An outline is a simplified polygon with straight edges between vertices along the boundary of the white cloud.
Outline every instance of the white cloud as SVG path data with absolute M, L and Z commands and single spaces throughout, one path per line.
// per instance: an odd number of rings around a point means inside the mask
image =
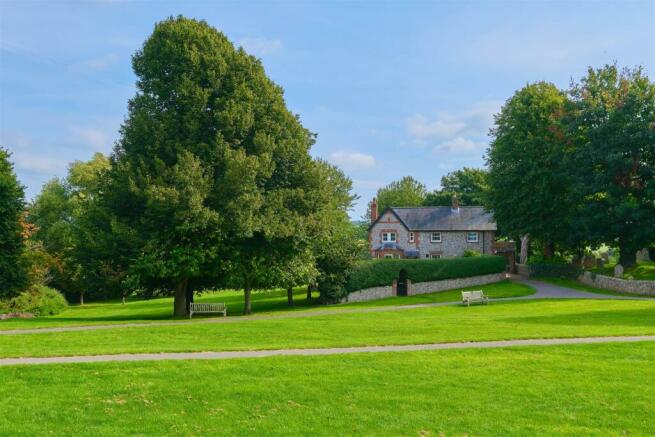
M 73 127 L 71 130 L 73 135 L 77 140 L 82 142 L 86 145 L 96 150 L 108 150 L 111 146 L 111 140 L 109 135 L 104 131 L 100 129 L 88 127 L 88 128 Z
M 63 159 L 54 158 L 45 156 L 41 153 L 27 153 L 21 152 L 12 155 L 11 159 L 15 164 L 17 170 L 45 175 L 49 175 L 62 174 L 66 169 L 68 165 L 68 161 Z
M 90 70 L 97 71 L 103 70 L 116 63 L 119 61 L 119 56 L 115 54 L 110 54 L 94 58 L 88 59 L 73 65 L 72 68 L 75 69 L 86 69 Z
M 353 186 L 358 189 L 376 190 L 381 187 L 385 185 L 384 181 L 377 180 L 373 180 L 353 179 Z
M 484 144 L 474 142 L 474 141 L 460 137 L 456 137 L 456 138 L 443 142 L 435 147 L 434 150 L 435 152 L 458 153 L 466 153 L 471 152 L 477 150 L 481 150 L 484 146 Z
M 259 56 L 271 55 L 279 51 L 283 48 L 283 44 L 281 40 L 277 39 L 272 39 L 252 37 L 247 37 L 241 39 L 237 42 L 245 51 L 252 55 Z
M 481 34 L 468 42 L 461 52 L 469 63 L 480 65 L 486 65 L 504 68 L 525 68 L 538 71 L 558 69 L 562 67 L 570 68 L 582 59 L 587 60 L 598 57 L 607 58 L 606 53 L 616 51 L 626 36 L 613 33 L 609 39 L 606 32 L 600 32 L 592 35 L 588 34 L 583 38 L 572 38 L 570 34 L 563 33 L 561 28 L 554 28 L 545 24 L 527 29 L 501 29 Z
M 334 164 L 346 170 L 356 170 L 372 168 L 377 164 L 374 156 L 358 152 L 340 151 L 331 154 L 329 160 Z
M 406 119 L 406 127 L 409 134 L 413 139 L 412 143 L 417 147 L 424 147 L 426 139 L 439 139 L 443 140 L 450 139 L 465 135 L 478 137 L 486 135 L 493 124 L 493 117 L 500 109 L 502 102 L 498 101 L 487 101 L 475 103 L 469 110 L 459 113 L 442 111 L 437 113 L 435 118 L 431 120 L 423 114 L 416 114 Z

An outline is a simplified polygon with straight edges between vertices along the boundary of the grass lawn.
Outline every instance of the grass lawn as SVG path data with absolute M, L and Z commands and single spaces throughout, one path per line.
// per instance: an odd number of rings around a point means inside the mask
M 159 352 L 245 350 L 402 344 L 463 341 L 590 336 L 605 335 L 655 334 L 655 301 L 620 300 L 577 300 L 563 299 L 502 302 L 466 307 L 459 305 L 370 312 L 352 312 L 344 311 L 310 317 L 242 320 L 237 323 L 198 323 L 173 326 L 150 326 L 56 333 L 44 333 L 0 336 L 0 357 L 111 354 L 125 352 Z
M 532 279 L 578 290 L 583 291 L 614 296 L 627 296 L 643 298 L 651 298 L 655 299 L 655 296 L 635 294 L 622 292 L 618 292 L 594 287 L 584 284 L 572 279 L 551 277 L 536 277 Z
M 21 366 L 0 368 L 0 432 L 4 435 L 84 435 L 105 436 L 149 435 L 404 435 L 422 436 L 539 435 L 614 435 L 647 436 L 655 432 L 655 343 L 616 344 L 510 348 L 493 350 L 464 350 L 302 357 L 280 357 L 218 361 L 204 361 Z
M 122 323 L 130 322 L 145 323 L 172 319 L 173 298 L 159 298 L 148 300 L 130 300 L 125 306 L 119 302 L 90 303 L 83 306 L 75 305 L 58 315 L 33 319 L 10 319 L 0 322 L 0 329 L 14 329 Z M 376 301 L 330 306 L 318 305 L 316 293 L 312 302 L 307 302 L 305 290 L 298 288 L 294 294 L 294 307 L 290 308 L 287 304 L 287 295 L 285 290 L 262 291 L 253 293 L 253 314 L 314 309 L 336 309 L 352 307 L 395 305 L 422 303 L 457 301 L 461 299 L 460 289 L 416 296 L 392 298 Z M 243 311 L 243 293 L 239 291 L 220 291 L 222 292 L 206 293 L 196 298 L 196 302 L 225 302 L 228 307 L 228 317 L 241 316 Z M 492 298 L 521 296 L 533 294 L 534 290 L 525 285 L 506 281 L 498 283 L 474 287 L 470 289 L 482 289 Z
M 631 268 L 624 271 L 623 279 L 646 280 L 650 280 L 655 281 L 655 261 L 638 261 L 636 265 Z M 616 264 L 608 264 L 601 268 L 596 268 L 590 270 L 603 275 L 613 276 L 614 268 Z

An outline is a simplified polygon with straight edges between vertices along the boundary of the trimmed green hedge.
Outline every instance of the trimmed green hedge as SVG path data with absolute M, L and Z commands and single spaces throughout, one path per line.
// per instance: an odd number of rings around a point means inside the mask
M 496 256 L 482 256 L 478 257 L 469 257 L 438 259 L 379 259 L 362 261 L 357 264 L 349 277 L 345 287 L 347 292 L 351 292 L 377 286 L 391 285 L 392 281 L 397 278 L 401 269 L 405 269 L 410 280 L 414 283 L 468 277 L 503 272 L 506 268 L 506 262 L 504 257 Z
M 528 264 L 530 278 L 531 277 L 538 276 L 567 278 L 572 279 L 577 279 L 582 272 L 581 268 L 571 264 L 553 263 L 540 263 L 536 264 Z

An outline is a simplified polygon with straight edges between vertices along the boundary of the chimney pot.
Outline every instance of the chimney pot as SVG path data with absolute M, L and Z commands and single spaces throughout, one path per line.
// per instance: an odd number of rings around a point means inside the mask
M 372 224 L 378 217 L 378 210 L 377 205 L 376 198 L 373 198 L 370 204 L 371 222 Z
M 459 211 L 459 200 L 457 196 L 458 195 L 453 195 L 452 198 L 452 209 L 455 211 Z

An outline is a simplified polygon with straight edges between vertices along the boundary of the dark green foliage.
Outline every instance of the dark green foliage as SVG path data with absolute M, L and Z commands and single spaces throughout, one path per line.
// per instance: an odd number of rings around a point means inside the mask
M 465 168 L 449 173 L 441 178 L 441 189 L 427 194 L 423 204 L 426 206 L 451 206 L 453 196 L 457 196 L 461 206 L 481 206 L 485 205 L 485 194 L 488 189 L 487 177 L 488 173 L 486 169 Z
M 620 262 L 625 268 L 636 264 L 636 251 L 655 243 L 655 86 L 641 69 L 619 71 L 616 65 L 609 65 L 595 70 L 590 68 L 587 75 L 570 89 L 571 102 L 568 119 L 571 142 L 568 153 L 568 171 L 572 177 L 573 189 L 572 194 L 578 208 L 574 217 L 576 229 L 580 229 L 590 243 L 618 244 L 620 251 Z
M 58 291 L 52 288 L 42 285 L 35 285 L 24 291 L 6 303 L 7 310 L 11 312 L 24 313 L 31 313 L 37 316 L 46 316 L 58 314 L 67 308 L 68 304 L 63 295 Z
M 464 257 L 479 257 L 483 255 L 478 251 L 471 249 L 465 249 L 462 255 Z
M 496 120 L 496 125 L 491 134 L 492 140 L 487 155 L 489 174 L 488 207 L 493 211 L 500 230 L 504 235 L 529 235 L 546 243 L 568 243 L 571 206 L 568 202 L 569 179 L 562 165 L 565 140 L 562 131 L 561 120 L 567 95 L 551 84 L 540 82 L 528 85 L 518 91 L 506 102 Z
M 27 283 L 27 276 L 24 268 L 20 261 L 24 250 L 23 228 L 21 224 L 21 220 L 24 209 L 24 195 L 23 188 L 18 182 L 13 170 L 13 166 L 9 160 L 10 154 L 0 147 L 0 298 L 7 298 L 16 295 Z
M 288 263 L 297 263 L 319 229 L 316 224 L 327 204 L 318 169 L 308 152 L 315 138 L 285 106 L 282 89 L 268 78 L 260 61 L 234 46 L 224 35 L 204 22 L 178 17 L 161 21 L 132 60 L 137 79 L 137 95 L 129 101 L 129 114 L 121 130 L 122 136 L 113 155 L 114 166 L 106 201 L 122 224 L 134 231 L 139 250 L 130 273 L 130 282 L 147 292 L 175 293 L 175 315 L 182 315 L 193 291 L 208 287 L 234 286 L 245 290 L 245 312 L 250 313 L 250 291 L 255 288 L 265 288 L 280 282 L 274 273 Z
M 505 258 L 496 256 L 483 256 L 463 258 L 410 260 L 402 259 L 380 259 L 364 261 L 357 263 L 346 284 L 346 291 L 351 292 L 371 287 L 391 285 L 392 281 L 397 278 L 401 269 L 405 269 L 410 280 L 414 283 L 475 276 L 502 272 L 506 269 Z

